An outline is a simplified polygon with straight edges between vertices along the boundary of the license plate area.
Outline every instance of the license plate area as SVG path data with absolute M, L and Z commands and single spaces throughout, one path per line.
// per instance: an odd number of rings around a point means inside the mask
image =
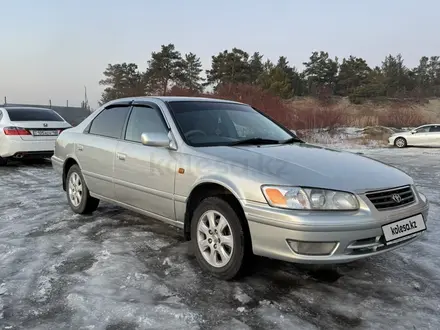
M 56 136 L 58 135 L 58 131 L 56 130 L 32 130 L 32 134 L 35 136 Z
M 386 244 L 394 241 L 395 240 L 403 238 L 426 230 L 426 225 L 423 218 L 422 213 L 414 216 L 393 222 L 382 226 L 382 230 L 384 235 Z

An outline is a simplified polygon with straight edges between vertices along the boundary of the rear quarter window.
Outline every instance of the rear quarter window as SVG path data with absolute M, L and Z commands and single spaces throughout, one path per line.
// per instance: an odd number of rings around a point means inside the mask
M 52 110 L 40 109 L 27 109 L 17 108 L 15 109 L 8 109 L 6 110 L 8 114 L 11 121 L 18 121 L 16 122 L 25 121 L 64 121 L 56 112 Z

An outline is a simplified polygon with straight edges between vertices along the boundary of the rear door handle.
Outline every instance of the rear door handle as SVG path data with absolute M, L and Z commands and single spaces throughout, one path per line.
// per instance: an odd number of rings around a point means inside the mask
M 78 145 L 77 149 L 78 147 L 78 151 L 82 151 L 83 150 L 83 146 L 82 145 Z
M 125 160 L 126 159 L 126 155 L 121 153 L 117 153 L 117 156 L 119 160 Z

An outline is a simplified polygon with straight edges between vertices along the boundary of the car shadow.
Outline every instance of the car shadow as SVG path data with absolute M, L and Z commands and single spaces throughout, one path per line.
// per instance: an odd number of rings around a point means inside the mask
M 51 167 L 52 165 L 50 159 L 11 159 L 13 160 L 8 160 L 8 162 L 4 167 L 8 168 L 9 167 L 15 167 L 30 166 L 47 167 Z

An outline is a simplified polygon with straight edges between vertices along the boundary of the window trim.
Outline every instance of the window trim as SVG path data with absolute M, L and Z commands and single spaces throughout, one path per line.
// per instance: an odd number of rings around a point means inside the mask
M 146 102 L 141 102 L 143 103 L 134 103 L 132 104 L 128 115 L 124 124 L 123 134 L 122 135 L 121 140 L 125 142 L 133 143 L 138 144 L 142 144 L 142 142 L 140 141 L 127 140 L 126 138 L 126 134 L 129 122 L 130 119 L 134 109 L 136 107 L 142 108 L 146 108 L 150 109 L 158 114 L 160 119 L 164 125 L 165 130 L 167 134 L 169 133 L 170 129 L 170 128 L 165 119 L 162 112 L 159 107 L 150 105 Z
M 128 116 L 131 112 L 132 102 L 128 102 L 130 103 L 118 103 L 112 104 L 107 107 L 106 107 L 96 115 L 86 127 L 83 132 L 84 133 L 92 135 L 115 140 L 120 140 L 122 135 L 122 133 L 119 137 L 115 137 L 91 133 L 90 130 L 95 120 L 106 111 L 111 109 L 114 108 L 120 108 L 124 107 L 128 108 L 128 111 L 124 120 L 122 132 L 124 132 L 124 129 L 126 125 Z

